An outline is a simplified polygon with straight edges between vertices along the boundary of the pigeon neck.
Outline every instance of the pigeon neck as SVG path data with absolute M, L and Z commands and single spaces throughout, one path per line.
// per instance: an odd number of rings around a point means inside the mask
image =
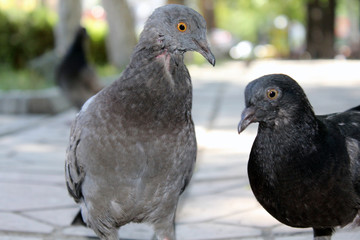
M 122 113 L 123 117 L 128 119 L 127 124 L 131 123 L 135 126 L 146 126 L 146 122 L 152 121 L 165 128 L 177 126 L 177 123 L 182 124 L 191 120 L 192 94 L 192 86 L 189 74 L 183 62 L 182 55 L 175 54 L 171 54 L 163 50 L 156 50 L 138 46 L 133 55 L 131 62 L 122 74 L 121 78 L 113 84 L 117 86 L 112 89 L 110 95 L 119 100 L 113 105 L 114 111 L 118 111 Z
M 259 138 L 266 139 L 264 143 L 272 145 L 274 146 L 272 147 L 287 154 L 292 152 L 300 154 L 309 152 L 314 147 L 309 143 L 316 142 L 319 130 L 319 123 L 316 119 L 315 114 L 304 113 L 296 118 L 275 121 L 272 125 L 263 122 L 259 123 L 259 127 L 258 132 Z

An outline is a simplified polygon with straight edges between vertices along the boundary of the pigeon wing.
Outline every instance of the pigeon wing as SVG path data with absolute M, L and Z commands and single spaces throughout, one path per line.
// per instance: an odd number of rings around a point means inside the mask
M 85 175 L 84 169 L 79 165 L 77 155 L 77 148 L 81 140 L 80 136 L 81 134 L 81 129 L 77 127 L 77 118 L 73 124 L 71 129 L 69 146 L 67 150 L 65 164 L 65 175 L 68 192 L 69 192 L 76 202 L 80 202 L 82 197 L 81 186 L 84 179 Z
M 319 116 L 319 118 L 326 122 L 330 122 L 334 125 L 337 125 L 341 133 L 344 137 L 346 141 L 346 146 L 350 161 L 351 166 L 350 168 L 353 181 L 358 196 L 360 196 L 360 106 L 353 108 L 348 110 L 344 112 L 336 113 L 327 115 Z

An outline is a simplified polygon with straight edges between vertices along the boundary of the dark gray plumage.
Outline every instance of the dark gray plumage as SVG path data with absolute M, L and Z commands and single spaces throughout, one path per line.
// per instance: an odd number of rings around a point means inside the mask
M 257 199 L 268 212 L 282 223 L 295 227 L 312 227 L 314 231 L 314 238 L 318 240 L 330 240 L 335 226 L 344 226 L 352 222 L 359 212 L 360 204 L 360 106 L 344 112 L 320 116 L 316 116 L 302 88 L 292 79 L 288 76 L 280 74 L 273 74 L 264 76 L 248 84 L 245 91 L 245 100 L 246 106 L 239 124 L 239 133 L 253 122 L 259 122 L 258 132 L 251 151 L 248 166 L 248 173 L 251 187 Z
M 101 239 L 113 240 L 118 239 L 117 229 L 128 222 L 147 222 L 153 225 L 158 239 L 175 240 L 174 220 L 178 199 L 190 180 L 195 162 L 197 150 L 193 121 L 191 116 L 192 100 L 192 85 L 189 73 L 183 61 L 183 54 L 187 51 L 192 50 L 200 52 L 211 64 L 215 65 L 215 59 L 210 50 L 206 38 L 206 23 L 201 15 L 188 7 L 177 5 L 166 5 L 155 10 L 146 23 L 130 62 L 119 79 L 87 101 L 73 123 L 65 167 L 67 187 L 74 200 L 81 204 L 82 215 L 85 221 Z
M 103 87 L 99 80 L 97 75 L 95 71 L 89 63 L 88 64 L 86 53 L 87 51 L 86 46 L 89 39 L 86 29 L 82 27 L 79 27 L 78 31 L 77 31 L 73 41 L 68 51 L 62 60 L 56 71 L 56 83 L 73 106 L 80 109 L 87 99 L 99 92 Z

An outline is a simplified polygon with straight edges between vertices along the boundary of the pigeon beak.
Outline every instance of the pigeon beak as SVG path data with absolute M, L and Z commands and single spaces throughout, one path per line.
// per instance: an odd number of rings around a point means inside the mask
M 215 66 L 216 61 L 215 57 L 211 51 L 208 44 L 206 40 L 199 41 L 195 39 L 193 39 L 198 48 L 195 50 L 198 51 L 202 56 L 203 54 L 204 58 L 208 60 L 208 62 L 214 66 Z
M 252 123 L 256 121 L 255 113 L 255 109 L 252 107 L 247 107 L 249 108 L 245 108 L 241 115 L 241 119 L 238 125 L 238 132 L 239 134 L 244 130 Z

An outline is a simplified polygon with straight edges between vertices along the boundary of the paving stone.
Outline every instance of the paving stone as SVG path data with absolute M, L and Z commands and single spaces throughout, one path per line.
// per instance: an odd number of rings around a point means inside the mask
M 23 232 L 44 233 L 49 233 L 53 231 L 54 229 L 52 226 L 38 222 L 34 220 L 21 216 L 11 213 L 0 212 L 0 230 L 4 231 L 17 232 Z
M 311 234 L 301 234 L 303 235 L 289 236 L 276 237 L 275 240 L 311 240 L 313 239 L 313 235 Z
M 44 121 L 42 120 L 48 116 L 45 115 L 38 115 L 40 114 L 32 115 L 24 115 L 20 117 L 16 115 L 4 114 L 0 114 L 0 136 L 15 132 L 24 129 L 34 126 L 38 123 L 42 121 Z
M 344 111 L 345 109 L 349 109 L 355 106 L 358 101 L 360 94 L 360 87 L 344 87 L 340 86 L 332 87 L 327 87 L 324 86 L 320 87 L 309 87 L 303 88 L 308 97 L 310 102 L 312 105 L 316 114 L 326 114 L 334 112 Z
M 230 240 L 235 240 L 239 239 L 244 240 L 268 240 L 268 239 L 261 237 L 243 237 L 239 238 L 235 238 Z M 222 238 L 221 240 L 223 240 Z
M 42 156 L 42 159 L 36 157 L 35 155 L 31 156 L 24 156 L 23 154 L 19 154 L 22 158 L 14 160 L 14 158 L 4 159 L 0 159 L 0 172 L 5 170 L 9 172 L 19 172 L 30 173 L 49 174 L 53 174 L 58 175 L 64 173 L 64 159 L 56 161 L 48 161 L 52 159 L 52 155 L 46 156 Z
M 219 129 L 209 130 L 205 129 L 200 126 L 196 127 L 196 131 L 199 148 L 204 148 L 210 150 L 216 150 L 220 152 L 229 153 L 233 152 L 234 153 L 247 153 L 251 149 L 252 143 L 255 137 L 255 132 L 254 130 L 250 136 L 247 130 L 244 135 L 239 135 L 236 126 L 234 130 L 227 130 Z
M 231 189 L 236 189 L 240 192 L 242 187 L 248 183 L 248 179 L 235 178 L 233 178 L 228 179 L 220 179 L 212 180 L 198 181 L 194 180 L 189 186 L 186 190 L 186 194 L 190 197 L 194 197 L 204 195 L 220 194 L 227 191 Z
M 120 238 L 126 239 L 149 240 L 154 234 L 153 228 L 150 226 L 146 224 L 142 224 L 130 223 L 120 228 L 119 234 Z
M 310 228 L 295 228 L 282 224 L 280 224 L 272 229 L 272 231 L 274 234 L 275 235 L 282 236 L 287 234 L 291 235 L 298 234 L 302 234 L 311 233 L 312 235 L 312 229 Z
M 41 90 L 28 90 L 24 91 L 16 90 L 6 91 L 8 92 L 1 91 L 0 98 L 0 112 L 3 113 L 19 114 L 32 113 L 38 113 L 42 114 L 46 113 L 53 114 L 61 112 L 69 108 L 70 104 L 58 88 L 54 86 L 54 88 L 45 89 Z
M 230 152 L 226 153 L 226 152 L 217 151 L 212 149 L 205 149 L 198 158 L 196 166 L 196 173 L 192 179 L 202 181 L 206 180 L 239 178 L 243 177 L 247 178 L 247 168 L 248 156 L 244 154 L 238 154 Z
M 55 226 L 64 226 L 62 227 L 70 226 L 79 209 L 78 207 L 75 207 L 71 208 L 63 208 L 47 210 L 32 211 L 28 211 L 22 212 L 23 215 L 31 217 L 31 218 L 39 220 L 39 221 L 48 223 Z
M 0 240 L 43 240 L 43 238 L 34 237 L 20 236 L 1 236 L 0 234 Z
M 241 240 L 239 239 L 244 240 L 269 240 L 267 238 L 259 237 L 243 237 L 239 238 L 235 238 L 230 240 L 236 240 L 238 239 Z M 223 240 L 222 238 L 221 240 Z
M 251 237 L 257 237 L 261 235 L 261 231 L 257 229 L 253 228 L 235 226 L 231 225 L 227 225 L 211 223 L 196 223 L 194 224 L 181 224 L 177 225 L 177 238 L 183 240 L 209 240 L 224 239 L 228 239 L 253 236 Z
M 221 194 L 215 194 L 203 196 L 199 196 L 193 197 L 187 196 L 186 200 L 184 203 L 184 205 L 177 215 L 177 221 L 180 223 L 189 223 L 209 221 L 223 217 L 233 215 L 233 214 L 252 209 L 257 206 L 257 202 L 251 197 L 242 197 L 239 190 L 234 190 L 232 191 L 228 191 Z
M 348 228 L 344 229 L 340 229 L 335 232 L 332 237 L 332 240 L 359 240 L 360 238 L 360 228 Z
M 0 191 L 2 196 L 0 199 L 0 210 L 5 211 L 18 211 L 33 210 L 64 207 L 73 206 L 74 204 L 73 200 L 69 197 L 66 189 L 65 184 L 62 186 L 56 186 L 42 185 L 22 183 L 0 183 Z
M 235 214 L 231 216 L 228 216 L 223 218 L 219 218 L 219 219 L 215 221 L 221 223 L 226 224 L 236 224 L 236 225 L 266 228 L 277 226 L 281 225 L 281 223 L 279 222 L 268 213 L 259 205 L 257 207 L 248 211 L 239 213 L 240 214 Z
M 196 172 L 196 175 L 194 175 L 193 180 L 196 181 L 202 181 L 209 180 L 209 181 L 217 179 L 219 180 L 226 179 L 233 179 L 235 178 L 244 176 L 246 173 L 246 164 L 243 164 L 234 162 L 232 163 L 229 161 L 227 165 L 223 163 L 218 163 L 214 162 L 210 163 L 208 162 L 204 163 L 203 161 L 198 161 Z M 219 160 L 220 162 L 221 160 L 226 157 L 222 156 Z M 204 157 L 206 157 L 206 154 L 204 154 Z M 243 168 L 240 167 L 243 166 Z
M 38 170 L 43 172 L 54 173 L 54 172 L 58 173 L 63 172 L 65 157 L 65 153 L 63 154 L 54 155 L 53 153 L 39 153 L 31 154 L 24 152 L 16 152 L 16 156 L 17 162 L 12 161 L 14 162 L 6 167 L 10 169 L 12 168 L 28 170 Z
M 213 105 L 215 102 L 218 95 L 218 89 L 221 84 L 222 83 L 210 83 L 212 84 L 207 83 L 205 84 L 196 84 L 196 86 L 194 86 L 194 91 L 197 94 L 193 94 L 193 103 L 192 114 L 194 122 L 197 125 L 202 125 L 208 127 L 209 122 L 209 118 L 211 118 L 213 113 Z
M 230 83 L 232 84 L 227 84 L 225 89 L 221 100 L 222 104 L 217 113 L 217 117 L 214 123 L 213 127 L 219 129 L 226 129 L 237 133 L 237 126 L 239 122 L 241 117 L 241 113 L 245 105 L 244 102 L 244 94 L 243 96 L 245 86 L 240 85 Z
M 287 234 L 289 235 L 285 236 L 281 236 L 281 234 L 277 233 L 276 234 L 275 240 L 308 240 L 313 239 L 313 235 L 311 227 L 307 229 L 302 231 L 302 233 L 297 229 L 296 228 L 290 229 L 290 226 L 285 228 L 289 228 Z M 345 228 L 346 229 L 341 229 L 337 228 L 336 232 L 332 235 L 332 240 L 356 240 L 360 239 L 360 229 L 357 228 L 353 229 Z M 305 233 L 308 231 L 310 233 Z
M 37 184 L 47 184 L 51 185 L 58 184 L 64 184 L 65 180 L 64 174 L 63 173 L 59 174 L 52 174 L 42 173 L 36 172 L 38 173 L 16 172 L 9 172 L 1 171 L 0 169 L 0 182 L 9 183 L 21 183 L 23 182 Z
M 81 236 L 92 237 L 96 237 L 95 233 L 89 228 L 88 228 L 81 226 L 69 226 L 71 227 L 63 228 L 65 229 L 61 232 L 65 235 L 72 236 Z
M 120 228 L 119 233 L 119 235 L 121 239 L 142 240 L 147 240 L 151 239 L 154 233 L 152 227 L 148 225 L 144 224 L 129 223 Z M 63 230 L 64 235 L 75 236 L 83 236 L 94 237 L 96 236 L 93 231 L 89 228 L 84 227 L 80 226 L 73 226 L 67 228 Z

